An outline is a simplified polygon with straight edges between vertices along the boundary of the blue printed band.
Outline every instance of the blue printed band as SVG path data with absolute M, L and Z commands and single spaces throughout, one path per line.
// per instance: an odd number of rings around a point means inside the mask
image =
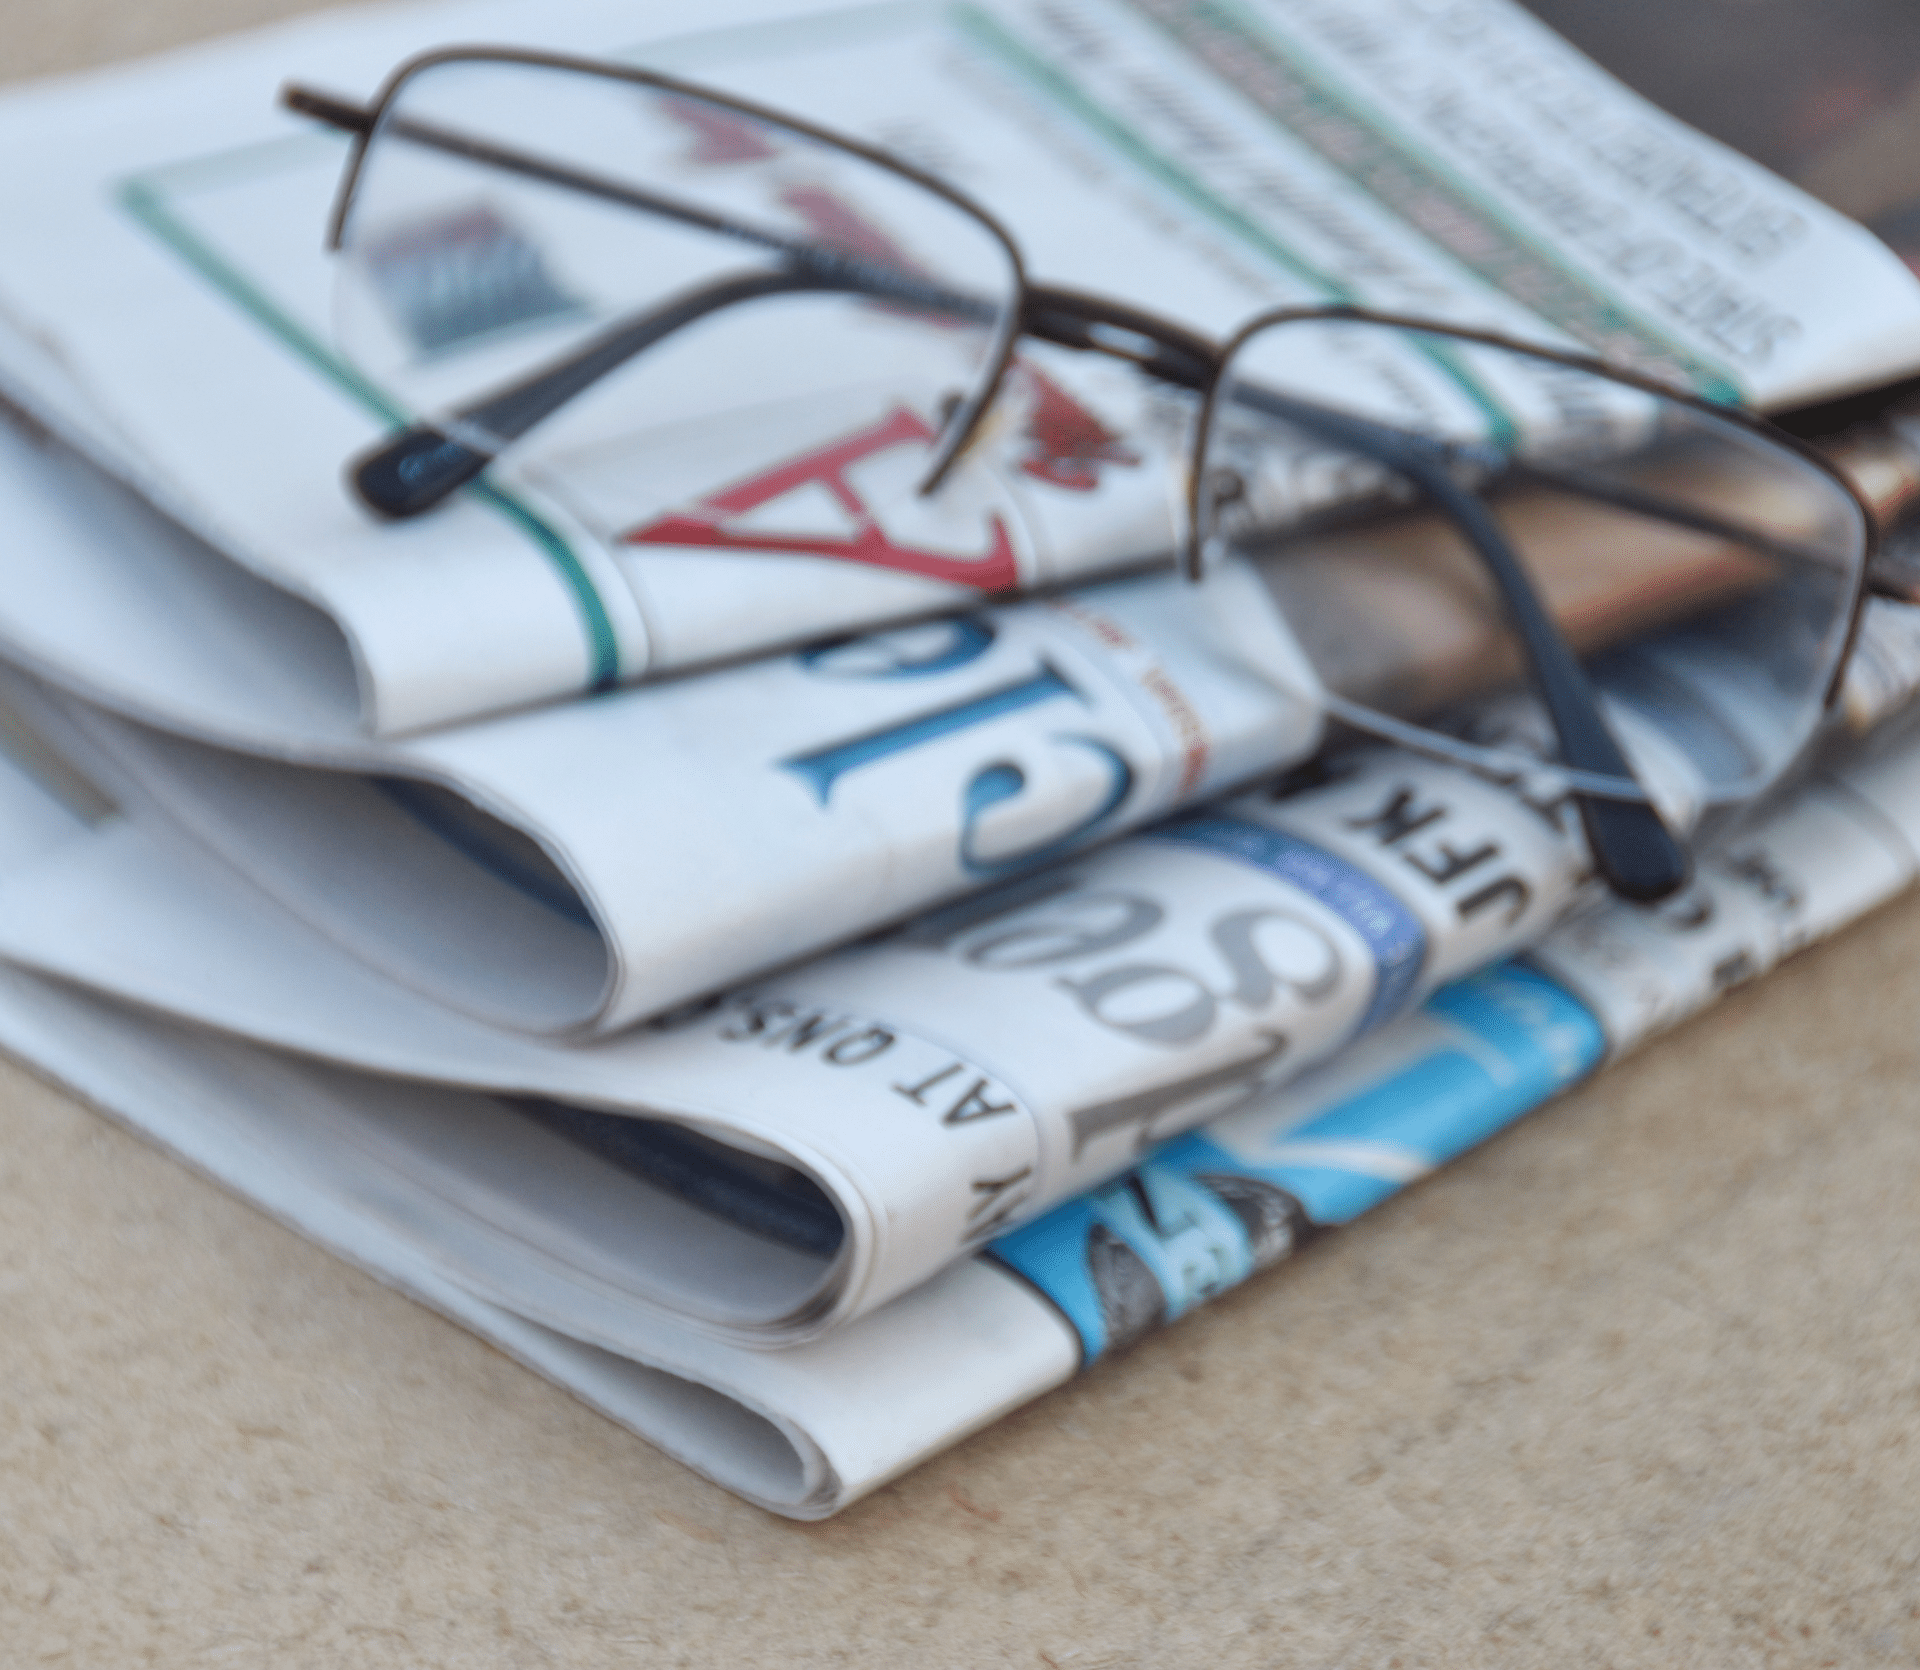
M 1375 966 L 1375 990 L 1355 1032 L 1361 1034 L 1399 1013 L 1409 999 L 1426 959 L 1428 940 L 1421 921 L 1391 890 L 1362 870 L 1325 849 L 1293 835 L 1244 820 L 1212 816 L 1188 818 L 1151 832 L 1151 838 L 1183 842 L 1238 859 L 1295 887 L 1319 901 L 1354 928 L 1371 949 Z
M 1308 1233 L 1350 1220 L 1439 1165 L 1500 1130 L 1597 1066 L 1606 1041 L 1597 1019 L 1567 991 L 1525 964 L 1509 963 L 1441 989 L 1415 1018 L 1380 1039 L 1405 1039 L 1404 1048 L 1388 1048 L 1372 1080 L 1316 1107 L 1309 1101 L 1261 1124 L 1258 1105 L 1211 1128 L 1176 1138 L 1116 1182 L 1070 1201 L 990 1244 L 988 1254 L 1024 1278 L 1061 1311 L 1079 1336 L 1085 1365 L 1288 1255 Z

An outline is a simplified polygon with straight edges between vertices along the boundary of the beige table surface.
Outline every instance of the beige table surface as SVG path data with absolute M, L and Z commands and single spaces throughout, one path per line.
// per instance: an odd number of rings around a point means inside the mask
M 0 1064 L 0 1666 L 995 1666 L 1839 1666 L 1920 1663 L 1920 900 L 1910 896 L 1307 1254 L 824 1525 L 800 1528 L 741 1505 L 455 1328 L 290 1235 L 20 1070 Z M 110 60 L 305 9 L 294 0 L 0 0 L 0 76 L 11 80 Z

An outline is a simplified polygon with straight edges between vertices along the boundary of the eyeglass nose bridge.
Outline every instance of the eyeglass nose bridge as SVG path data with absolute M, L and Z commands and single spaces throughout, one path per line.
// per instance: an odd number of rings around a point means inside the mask
M 1114 300 L 1063 287 L 1030 283 L 1022 270 L 1019 297 L 1011 315 L 1012 329 L 990 379 L 983 382 L 969 406 L 953 413 L 918 492 L 925 497 L 938 491 L 962 456 L 981 436 L 987 417 L 1002 393 L 1021 337 L 1128 362 L 1157 382 L 1200 394 L 1210 383 L 1220 362 L 1220 348 L 1210 339 L 1151 313 Z

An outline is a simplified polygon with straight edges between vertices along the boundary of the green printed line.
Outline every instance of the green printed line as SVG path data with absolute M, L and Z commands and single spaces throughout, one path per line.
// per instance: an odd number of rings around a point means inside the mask
M 1158 152 L 1096 102 L 1056 66 L 1035 53 L 984 12 L 965 3 L 952 8 L 955 25 L 981 47 L 1026 78 L 1168 190 L 1333 302 L 1359 304 L 1361 294 L 1332 272 L 1320 268 L 1206 188 Z M 1462 392 L 1487 422 L 1490 440 L 1502 447 L 1514 445 L 1520 431 L 1512 417 L 1444 344 L 1421 337 L 1415 345 Z
M 1468 270 L 1605 356 L 1640 362 L 1648 349 L 1686 373 L 1702 396 L 1725 403 L 1741 402 L 1739 383 L 1726 369 L 1693 353 L 1559 259 L 1432 154 L 1309 68 L 1298 54 L 1223 0 L 1126 0 L 1127 4 L 1362 190 Z
M 620 61 L 686 74 L 714 64 L 730 65 L 815 51 L 843 44 L 866 44 L 940 21 L 942 10 L 938 0 L 880 0 L 876 3 L 788 19 L 770 19 L 703 30 L 629 46 L 614 54 Z
M 483 479 L 464 489 L 518 527 L 547 557 L 568 586 L 580 610 L 589 641 L 591 664 L 588 688 L 594 694 L 610 689 L 619 682 L 618 644 L 605 604 L 574 550 L 554 528 L 517 499 Z
M 403 427 L 410 421 L 405 413 L 374 385 L 337 358 L 162 205 L 158 195 L 143 181 L 131 180 L 122 184 L 119 196 L 120 205 L 194 269 L 309 364 L 335 382 L 386 422 Z
M 414 419 L 386 393 L 330 350 L 171 211 L 148 181 L 134 179 L 123 182 L 116 197 L 121 207 L 184 262 L 301 360 L 395 430 L 407 428 Z M 464 489 L 513 524 L 540 552 L 556 572 L 580 611 L 590 653 L 589 689 L 597 691 L 617 683 L 619 672 L 618 642 L 606 606 L 577 554 L 560 534 L 519 500 L 484 481 Z
M 953 19 L 960 30 L 1036 86 L 1158 182 L 1333 302 L 1357 302 L 1357 293 L 1336 275 L 1320 268 L 1211 192 L 1166 158 L 1146 145 L 1135 133 L 1097 103 L 1057 67 L 1000 26 L 996 20 L 974 6 L 963 4 L 953 7 Z

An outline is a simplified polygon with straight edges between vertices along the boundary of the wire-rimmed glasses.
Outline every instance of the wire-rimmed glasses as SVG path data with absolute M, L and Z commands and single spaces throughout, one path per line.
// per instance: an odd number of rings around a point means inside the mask
M 911 163 L 749 103 L 632 67 L 498 48 L 455 48 L 410 60 L 365 107 L 291 87 L 288 104 L 356 135 L 329 231 L 340 260 L 336 321 L 349 357 L 421 417 L 352 464 L 355 489 L 382 516 L 426 513 L 511 449 L 537 445 L 544 470 L 583 480 L 632 470 L 680 426 L 761 424 L 797 452 L 806 433 L 890 423 L 902 444 L 860 455 L 862 498 L 937 523 L 968 449 L 993 432 L 1022 339 L 1110 356 L 1200 400 L 1190 453 L 1185 565 L 1193 578 L 1231 553 L 1253 561 L 1299 640 L 1306 693 L 1351 727 L 1507 774 L 1538 770 L 1543 755 L 1577 807 L 1599 872 L 1626 897 L 1660 898 L 1685 881 L 1688 858 L 1668 826 L 1760 794 L 1802 753 L 1832 699 L 1863 594 L 1872 523 L 1850 486 L 1817 455 L 1767 426 L 1616 366 L 1447 325 L 1342 307 L 1283 310 L 1257 318 L 1222 346 L 1126 305 L 1028 282 L 1015 243 L 987 211 Z

